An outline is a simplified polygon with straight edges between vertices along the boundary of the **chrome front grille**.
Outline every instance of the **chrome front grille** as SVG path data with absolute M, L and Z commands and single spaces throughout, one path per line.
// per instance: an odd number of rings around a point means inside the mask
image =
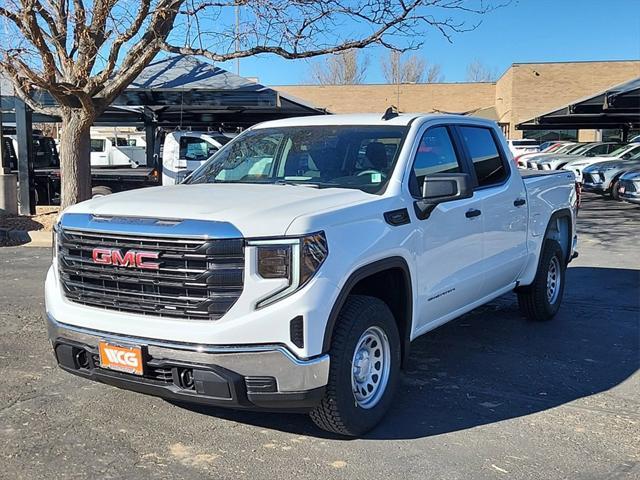
M 244 241 L 240 239 L 219 239 L 209 240 L 148 237 L 67 229 L 62 228 L 58 235 L 58 265 L 61 282 L 66 298 L 73 302 L 106 309 L 148 315 L 196 320 L 215 320 L 221 318 L 235 303 L 243 290 L 244 272 Z M 154 262 L 159 264 L 157 269 L 96 263 L 93 254 L 95 248 L 121 252 L 122 257 L 131 250 L 157 253 L 158 257 Z

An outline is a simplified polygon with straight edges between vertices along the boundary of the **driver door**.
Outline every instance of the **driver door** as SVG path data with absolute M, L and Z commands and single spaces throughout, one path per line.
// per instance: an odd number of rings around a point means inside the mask
M 438 204 L 428 217 L 422 220 L 418 219 L 419 245 L 417 251 L 417 284 L 419 300 L 418 304 L 419 316 L 416 328 L 418 335 L 458 315 L 454 314 L 478 299 L 480 284 L 484 281 L 481 267 L 483 256 L 483 229 L 480 214 L 481 200 L 474 197 L 456 200 Z M 451 130 L 445 126 L 435 126 L 427 129 L 422 135 L 416 151 L 409 183 L 410 191 L 414 197 L 421 197 L 421 189 L 425 177 L 435 173 L 467 173 L 460 150 L 455 147 Z

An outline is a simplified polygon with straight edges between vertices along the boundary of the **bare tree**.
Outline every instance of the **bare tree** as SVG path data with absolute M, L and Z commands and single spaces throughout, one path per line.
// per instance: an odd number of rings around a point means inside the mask
M 363 55 L 360 50 L 350 49 L 327 57 L 311 65 L 310 72 L 311 82 L 323 85 L 338 85 L 359 84 L 364 82 L 369 62 L 369 58 Z
M 481 62 L 482 61 L 476 59 L 467 66 L 466 80 L 472 82 L 492 82 L 496 81 L 498 77 L 498 73 L 496 69 L 489 67 Z
M 424 58 L 416 54 L 412 54 L 405 56 L 402 51 L 394 50 L 390 50 L 381 60 L 383 74 L 387 83 L 397 84 L 410 83 L 434 83 L 442 80 L 441 66 L 437 64 L 428 65 Z
M 362 48 L 374 44 L 403 49 L 419 48 L 426 30 L 433 29 L 450 39 L 453 34 L 476 28 L 455 17 L 481 16 L 493 8 L 483 0 L 327 0 L 320 1 L 291 0 L 4 0 L 0 9 L 0 72 L 12 81 L 16 94 L 36 111 L 61 116 L 63 122 L 61 135 L 62 201 L 63 208 L 90 197 L 90 127 L 97 118 L 161 51 L 202 56 L 216 62 L 220 62 L 269 53 L 288 59 L 308 58 Z M 46 106 L 42 100 L 41 92 L 49 92 L 57 106 Z M 242 8 L 242 22 L 237 26 L 232 12 L 236 8 Z

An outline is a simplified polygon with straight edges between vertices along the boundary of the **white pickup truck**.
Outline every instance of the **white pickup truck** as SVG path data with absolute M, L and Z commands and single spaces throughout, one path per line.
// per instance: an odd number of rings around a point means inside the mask
M 345 435 L 360 435 L 374 427 L 390 406 L 413 339 L 501 295 L 515 290 L 524 316 L 532 320 L 550 320 L 559 309 L 565 284 L 565 268 L 576 252 L 576 192 L 573 172 L 518 172 L 501 131 L 494 122 L 456 115 L 387 114 L 382 117 L 370 114 L 298 118 L 261 123 L 238 136 L 188 178 L 186 184 L 125 192 L 84 202 L 66 210 L 56 226 L 53 264 L 46 279 L 46 318 L 50 339 L 60 367 L 81 377 L 177 401 L 238 408 L 308 412 L 318 427 Z

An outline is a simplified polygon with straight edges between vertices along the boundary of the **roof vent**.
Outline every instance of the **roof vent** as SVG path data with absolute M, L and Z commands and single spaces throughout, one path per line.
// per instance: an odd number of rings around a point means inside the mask
M 398 116 L 399 114 L 398 109 L 397 107 L 392 105 L 388 108 L 387 109 L 382 117 L 382 120 L 389 120 L 394 118 Z

